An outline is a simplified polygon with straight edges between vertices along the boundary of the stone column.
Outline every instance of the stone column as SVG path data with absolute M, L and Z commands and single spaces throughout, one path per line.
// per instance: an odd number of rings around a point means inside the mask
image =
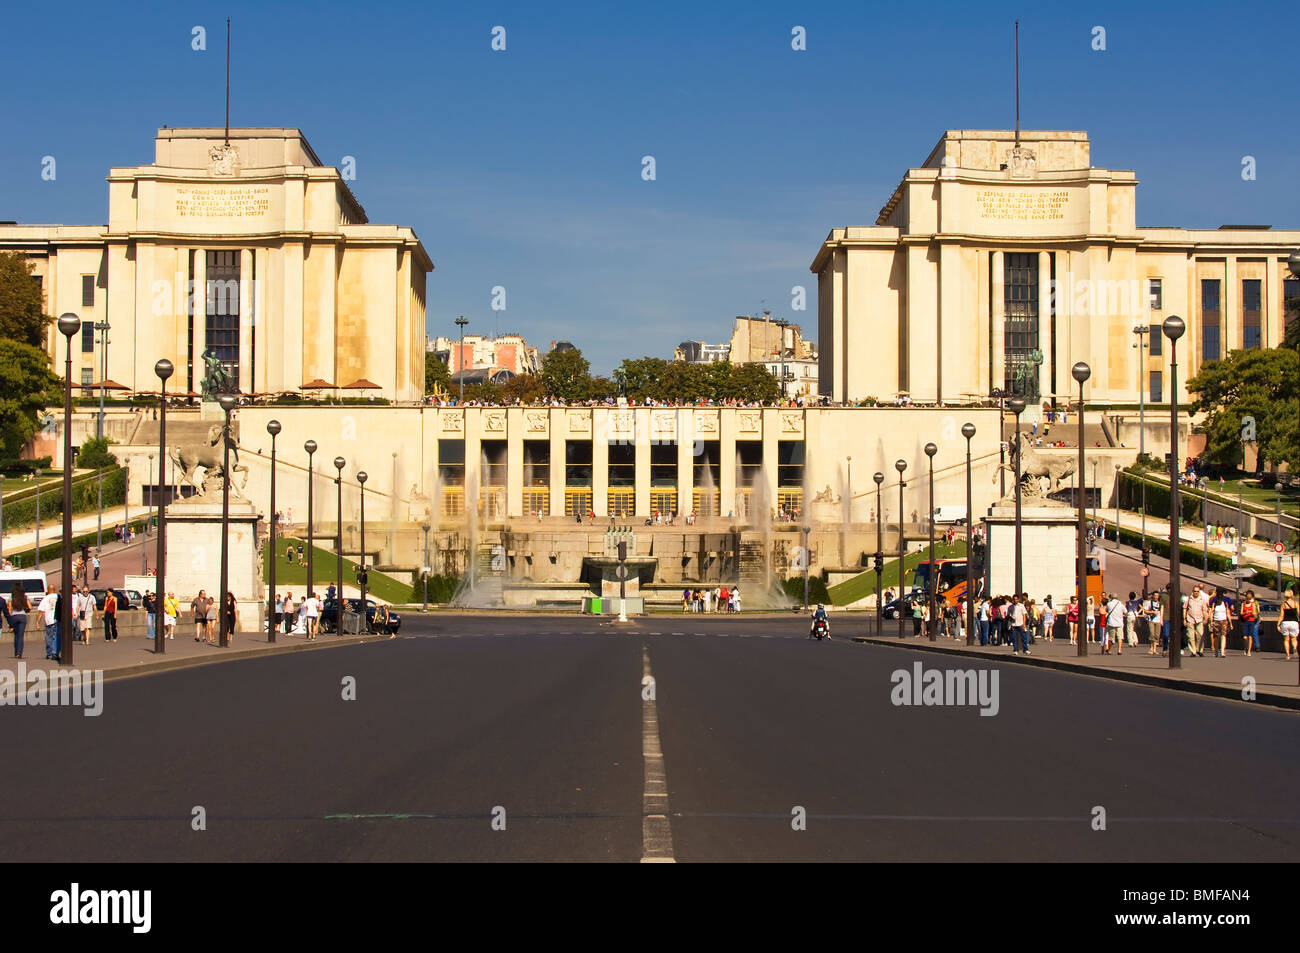
M 1002 251 L 993 251 L 991 267 L 992 286 L 991 315 L 991 341 L 992 366 L 990 380 L 991 389 L 1005 387 L 1005 307 L 1004 284 L 1004 263 Z
M 596 408 L 593 412 L 592 427 L 592 492 L 593 496 L 592 507 L 597 517 L 608 517 L 608 504 L 609 420 L 610 411 Z
M 565 515 L 565 484 L 566 480 L 565 457 L 565 440 L 568 430 L 568 423 L 566 413 L 563 409 L 553 409 L 550 413 L 550 497 L 550 515 Z
M 650 413 L 648 409 L 640 408 L 632 411 L 635 440 L 635 515 L 645 517 L 651 515 L 650 500 Z
M 719 514 L 733 512 L 739 517 L 740 510 L 737 501 L 737 454 L 736 443 L 737 421 L 735 408 L 722 408 L 719 412 L 720 479 L 719 483 L 720 495 Z
M 253 391 L 253 332 L 254 324 L 252 275 L 253 271 L 253 250 L 245 248 L 240 251 L 239 319 L 239 359 L 238 382 L 239 390 L 246 394 Z
M 526 515 L 523 511 L 523 481 L 524 477 L 523 456 L 523 436 L 525 425 L 522 408 L 510 408 L 506 411 L 507 419 L 507 513 L 514 518 Z
M 778 447 L 780 422 L 778 411 L 774 409 L 765 409 L 762 413 L 762 473 L 767 485 L 767 493 L 770 506 L 775 507 L 778 487 Z M 770 512 L 766 514 L 759 514 L 760 519 L 770 519 Z
M 694 454 L 693 415 L 689 409 L 679 407 L 674 414 L 674 433 L 677 449 L 677 477 L 678 515 L 689 514 L 693 509 Z
M 193 292 L 192 296 L 193 326 L 191 345 L 192 389 L 196 392 L 202 392 L 201 383 L 205 374 L 202 356 L 205 347 L 206 335 L 207 290 L 206 267 L 206 251 L 200 248 L 195 250 L 194 257 Z
M 1220 358 L 1225 358 L 1230 350 L 1242 348 L 1244 337 L 1241 306 L 1242 302 L 1237 267 L 1237 259 L 1229 255 L 1226 260 L 1223 298 L 1221 304 L 1222 310 Z
M 1283 280 L 1279 261 L 1276 256 L 1268 256 L 1265 265 L 1265 279 L 1263 295 L 1263 313 L 1261 317 L 1261 343 L 1264 348 L 1280 347 L 1285 329 L 1285 319 L 1284 302 L 1282 294 Z M 1285 273 L 1289 278 L 1289 269 Z

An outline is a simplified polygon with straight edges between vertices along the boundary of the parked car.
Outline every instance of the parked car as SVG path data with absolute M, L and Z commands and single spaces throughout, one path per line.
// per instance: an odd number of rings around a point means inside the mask
M 891 620 L 897 620 L 901 605 L 904 609 L 905 617 L 910 618 L 913 602 L 925 600 L 925 593 L 920 590 L 915 590 L 886 603 L 883 607 L 882 614 L 884 619 Z
M 142 601 L 142 596 L 133 603 L 127 591 L 120 589 L 113 589 L 117 600 L 118 611 L 137 609 Z M 91 589 L 91 594 L 95 600 L 97 611 L 102 611 L 106 602 L 107 589 Z
M 325 599 L 322 605 L 318 624 L 321 630 L 328 633 L 336 631 L 338 612 L 337 599 Z M 373 600 L 366 599 L 366 622 L 368 631 L 376 632 L 375 617 L 380 605 Z M 394 634 L 401 628 L 401 617 L 389 608 L 387 625 L 383 630 L 384 634 Z M 345 611 L 356 611 L 360 600 L 348 597 L 345 601 Z
M 7 601 L 10 597 L 14 586 L 18 585 L 22 587 L 29 601 L 34 605 L 43 598 L 47 590 L 47 575 L 43 570 L 10 570 L 0 572 L 0 593 Z

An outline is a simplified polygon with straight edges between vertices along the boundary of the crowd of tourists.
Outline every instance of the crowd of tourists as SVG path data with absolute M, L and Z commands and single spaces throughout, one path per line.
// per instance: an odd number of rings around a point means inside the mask
M 1143 597 L 1131 591 L 1126 600 L 1118 593 L 1103 593 L 1099 603 L 1090 595 L 1082 607 L 1074 594 L 1064 606 L 1054 605 L 1051 595 L 1038 601 L 1027 594 L 977 597 L 975 604 L 975 637 L 980 646 L 1010 646 L 1014 654 L 1031 654 L 1030 647 L 1040 641 L 1055 642 L 1060 635 L 1076 646 L 1080 638 L 1100 648 L 1102 654 L 1121 655 L 1126 646 L 1133 650 L 1145 639 L 1149 655 L 1163 655 L 1169 652 L 1171 621 L 1169 586 Z M 1181 634 L 1180 655 L 1226 657 L 1234 625 L 1239 623 L 1243 654 L 1248 657 L 1260 650 L 1259 626 L 1265 619 L 1254 590 L 1248 590 L 1238 603 L 1229 592 L 1195 584 L 1181 595 Z M 938 619 L 931 618 L 929 600 L 919 596 L 903 611 L 911 617 L 914 637 L 929 637 L 933 626 L 935 636 L 966 641 L 967 604 L 963 599 L 949 605 L 946 600 L 936 600 Z M 1294 588 L 1288 591 L 1274 618 L 1281 635 L 1286 659 L 1300 656 L 1300 602 Z
M 685 588 L 682 593 L 683 612 L 706 613 L 710 612 L 739 613 L 741 609 L 741 599 L 738 586 L 721 585 L 713 588 Z

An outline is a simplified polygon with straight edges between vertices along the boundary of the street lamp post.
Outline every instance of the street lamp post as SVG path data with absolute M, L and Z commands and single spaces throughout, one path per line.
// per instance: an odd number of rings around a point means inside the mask
M 966 456 L 966 488 L 967 506 L 966 529 L 966 636 L 967 646 L 975 644 L 975 622 L 973 560 L 973 540 L 972 529 L 973 523 L 972 468 L 971 441 L 976 432 L 975 426 L 969 422 L 963 425 L 961 432 L 967 441 Z M 1019 534 L 1017 534 L 1017 544 L 1019 541 Z
M 108 333 L 111 325 L 106 320 L 94 323 L 93 328 L 99 334 L 100 342 L 100 364 L 99 411 L 97 419 L 96 436 L 100 439 L 104 438 L 105 422 L 105 384 L 107 377 L 107 349 L 109 342 Z M 103 510 L 102 491 L 102 470 L 101 468 L 98 491 L 97 516 L 97 549 L 102 551 L 102 514 Z M 125 522 L 129 527 L 129 519 Z
M 71 482 L 73 462 L 72 458 L 71 435 L 72 412 L 71 407 L 72 337 L 80 331 L 81 321 L 76 314 L 69 312 L 60 316 L 57 323 L 59 331 L 65 336 L 67 346 L 66 355 L 63 458 L 63 519 L 61 549 L 61 602 L 59 616 L 60 635 L 59 658 L 62 663 L 71 666 L 73 662 L 75 640 L 72 636 L 72 598 L 74 586 L 72 576 L 72 501 Z M 39 568 L 39 544 L 35 554 L 34 567 Z
M 224 425 L 222 434 L 223 450 L 221 555 L 219 598 L 219 646 L 228 648 L 230 633 L 226 607 L 228 598 L 229 518 L 229 488 L 230 478 L 229 453 L 231 413 L 237 405 L 237 400 L 233 395 L 225 394 L 220 396 L 218 403 L 224 413 Z
M 1078 608 L 1077 655 L 1081 657 L 1088 655 L 1086 622 L 1087 604 L 1087 579 L 1085 490 L 1086 490 L 1084 447 L 1084 385 L 1091 375 L 1091 369 L 1086 362 L 1077 362 L 1072 369 L 1072 376 L 1079 385 L 1078 432 L 1078 493 L 1076 501 L 1077 507 L 1077 596 Z
M 874 561 L 876 573 L 877 621 L 876 633 L 878 637 L 883 634 L 883 515 L 881 493 L 885 474 L 877 472 L 872 475 L 877 488 L 876 518 L 877 526 L 877 547 Z
M 1146 335 L 1150 333 L 1150 327 L 1144 324 L 1134 326 L 1133 332 L 1138 338 L 1137 343 L 1133 345 L 1138 351 L 1138 379 L 1139 401 L 1139 458 L 1145 454 L 1145 435 L 1144 418 L 1145 396 L 1145 384 L 1143 379 L 1145 370 L 1144 352 L 1147 347 Z
M 460 349 L 458 355 L 458 370 L 460 375 L 459 388 L 459 398 L 458 403 L 463 405 L 464 375 L 464 354 L 463 350 L 464 328 L 469 322 L 462 314 L 455 320 L 460 332 Z
M 314 454 L 318 448 L 317 442 L 309 439 L 304 444 L 304 449 L 307 453 L 309 458 L 308 477 L 306 572 L 306 590 L 308 597 L 312 597 L 314 579 L 313 575 L 314 525 L 314 502 L 313 498 L 314 482 Z
M 266 426 L 267 431 L 271 436 L 271 447 L 269 525 L 269 594 L 267 610 L 267 622 L 268 642 L 276 643 L 276 631 L 278 620 L 275 615 L 276 583 L 276 437 L 282 430 L 279 420 L 271 419 Z
M 423 611 L 427 613 L 428 607 L 428 576 L 430 569 L 428 543 L 428 536 L 430 529 L 430 524 L 426 523 L 422 525 L 422 529 L 424 536 L 424 559 L 422 577 L 423 575 Z
M 899 475 L 899 497 L 900 501 L 899 516 L 898 562 L 899 582 L 898 610 L 897 614 L 899 622 L 899 639 L 905 638 L 902 598 L 904 582 L 905 534 L 903 518 L 904 510 L 904 489 L 906 484 L 903 478 L 903 474 L 907 466 L 906 461 L 902 459 L 897 459 L 894 466 Z
M 1176 346 L 1178 339 L 1184 334 L 1186 327 L 1182 318 L 1172 314 L 1162 322 L 1162 330 L 1170 345 L 1170 396 L 1171 448 L 1169 460 L 1170 488 L 1170 534 L 1169 599 L 1168 620 L 1170 624 L 1169 655 L 1169 669 L 1181 668 L 1182 625 L 1180 520 L 1181 512 L 1179 477 L 1177 369 Z
M 165 654 L 165 612 L 164 607 L 165 591 L 165 545 L 166 527 L 165 523 L 166 453 L 165 431 L 166 425 L 166 399 L 165 392 L 166 382 L 174 372 L 172 361 L 161 359 L 155 363 L 155 373 L 160 382 L 159 437 L 159 462 L 158 479 L 155 489 L 158 509 L 155 599 L 155 654 Z
M 364 490 L 368 476 L 365 471 L 359 471 L 357 477 L 360 487 L 360 560 L 359 565 L 360 609 L 361 615 L 360 624 L 363 631 L 367 630 L 367 580 L 365 534 Z
M 1014 575 L 1014 594 L 1019 598 L 1023 592 L 1022 529 L 1021 458 L 1021 415 L 1025 407 L 1025 401 L 1019 397 L 1013 397 L 1007 404 L 1015 416 L 1014 482 L 1015 510 Z
M 1297 278 L 1300 278 L 1300 251 L 1296 251 L 1291 254 L 1288 259 L 1288 267 L 1292 275 Z M 1281 584 L 1281 562 L 1279 553 L 1278 569 L 1277 576 L 1280 588 Z M 1280 542 L 1281 525 L 1280 518 L 1280 490 L 1279 493 L 1279 513 L 1277 525 Z M 1300 356 L 1300 348 L 1298 348 L 1298 356 Z
M 342 513 L 342 471 L 346 463 L 344 457 L 338 456 L 333 461 L 337 474 L 335 482 L 337 491 L 336 556 L 337 560 L 336 571 L 337 589 L 336 598 L 336 615 L 335 630 L 336 634 L 342 634 L 344 597 L 343 590 L 343 558 L 342 554 L 343 540 Z
M 1005 422 L 1004 400 L 1010 393 L 1003 388 L 995 388 L 990 390 L 990 397 L 998 399 L 1000 434 L 999 432 L 1000 450 L 1000 466 L 999 473 L 1000 497 L 1005 497 L 1006 493 L 1005 482 L 1005 470 L 1000 467 L 1005 467 L 1006 459 Z
M 148 547 L 142 541 L 141 550 L 141 565 L 140 574 L 143 576 L 147 574 L 147 551 Z M 152 482 L 154 479 L 154 456 L 151 452 L 148 456 L 150 466 L 148 479 Z M 144 532 L 146 539 L 149 535 L 150 514 L 147 511 L 145 515 Z M 142 505 L 144 502 L 144 484 L 142 484 Z
M 938 571 L 935 560 L 934 511 L 934 486 L 933 459 L 938 450 L 937 445 L 931 442 L 926 444 L 924 451 L 929 459 L 928 526 L 929 534 L 929 564 L 928 584 L 929 630 L 928 635 L 930 641 L 936 641 L 937 618 L 936 613 L 936 599 L 938 579 Z

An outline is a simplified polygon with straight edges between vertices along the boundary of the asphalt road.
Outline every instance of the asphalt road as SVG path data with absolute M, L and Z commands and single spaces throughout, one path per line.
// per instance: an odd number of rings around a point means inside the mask
M 769 619 L 654 616 L 627 627 L 570 617 L 439 616 L 415 620 L 398 640 L 207 666 L 105 683 L 103 715 L 89 718 L 70 708 L 3 708 L 11 769 L 1 782 L 0 854 L 10 861 L 241 860 L 270 861 L 465 860 L 641 861 L 645 851 L 647 725 L 657 726 L 667 787 L 671 855 L 678 861 L 1146 860 L 1300 860 L 1300 736 L 1292 713 L 1052 671 L 839 641 L 809 642 L 803 617 Z M 984 718 L 975 707 L 895 706 L 890 675 L 918 661 L 928 668 L 962 664 L 998 673 L 998 713 Z M 644 700 L 643 664 L 649 659 L 654 703 Z M 344 678 L 356 679 L 356 701 L 341 699 Z M 194 808 L 205 810 L 206 830 L 193 830 Z M 505 831 L 492 829 L 496 807 L 504 808 Z M 1093 830 L 1098 808 L 1105 810 L 1105 830 Z

